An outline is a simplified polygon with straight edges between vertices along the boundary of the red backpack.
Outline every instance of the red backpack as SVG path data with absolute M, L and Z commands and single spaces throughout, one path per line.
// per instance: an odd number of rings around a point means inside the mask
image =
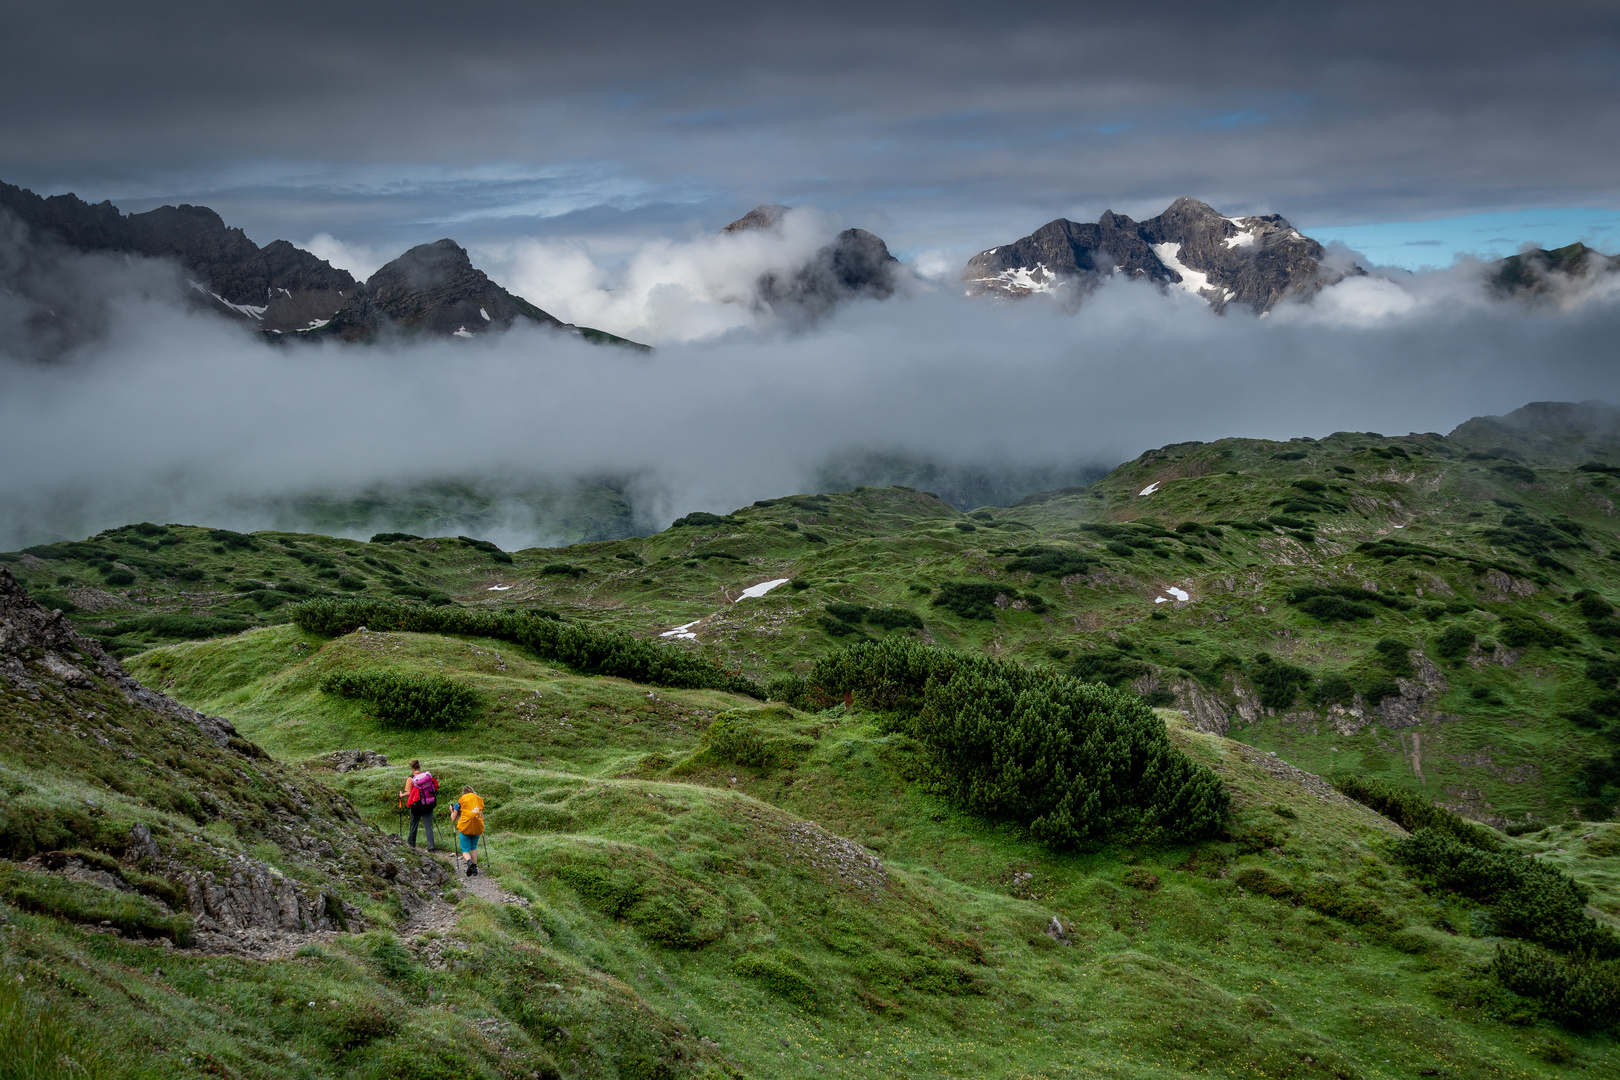
M 437 787 L 436 781 L 429 772 L 425 771 L 411 779 L 418 793 L 417 805 L 431 806 L 435 803 Z

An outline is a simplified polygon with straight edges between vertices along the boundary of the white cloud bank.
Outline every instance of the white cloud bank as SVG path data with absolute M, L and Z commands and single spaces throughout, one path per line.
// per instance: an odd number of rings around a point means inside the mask
M 1461 270 L 1398 282 L 1355 278 L 1264 318 L 1212 315 L 1200 299 L 1117 280 L 1103 285 L 1073 315 L 1048 302 L 978 304 L 949 289 L 914 288 L 890 301 L 853 303 L 808 331 L 757 331 L 735 289 L 768 260 L 750 243 L 725 247 L 703 239 L 643 249 L 610 290 L 589 258 L 553 259 L 548 248 L 513 246 L 508 273 L 517 291 L 537 295 L 518 275 L 550 275 L 571 291 L 556 313 L 601 326 L 612 313 L 667 344 L 649 357 L 538 331 L 409 345 L 272 347 L 219 320 L 134 294 L 113 301 L 107 335 L 55 365 L 0 359 L 0 548 L 34 541 L 49 522 L 74 521 L 84 532 L 137 519 L 253 526 L 252 500 L 455 477 L 629 477 L 638 524 L 645 532 L 691 510 L 724 511 L 757 499 L 805 490 L 825 462 L 855 452 L 893 453 L 947 465 L 1027 466 L 1120 461 L 1162 443 L 1237 435 L 1282 438 L 1344 430 L 1444 430 L 1473 415 L 1505 412 L 1535 399 L 1620 399 L 1620 366 L 1613 363 L 1620 299 L 1611 287 L 1557 304 L 1488 300 L 1475 274 Z M 538 538 L 505 534 L 506 545 Z

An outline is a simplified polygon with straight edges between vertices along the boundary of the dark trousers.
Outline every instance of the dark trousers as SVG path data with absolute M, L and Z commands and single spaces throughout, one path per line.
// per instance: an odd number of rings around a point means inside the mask
M 433 806 L 423 806 L 419 804 L 410 806 L 410 821 L 409 844 L 412 848 L 416 847 L 419 823 L 426 822 L 426 841 L 429 852 L 436 850 L 433 832 Z

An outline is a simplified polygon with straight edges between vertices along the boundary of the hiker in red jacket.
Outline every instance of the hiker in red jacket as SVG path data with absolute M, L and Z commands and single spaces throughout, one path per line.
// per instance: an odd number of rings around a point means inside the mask
M 420 761 L 413 759 L 410 764 L 411 775 L 401 794 L 410 812 L 409 845 L 415 849 L 419 823 L 426 821 L 426 841 L 429 852 L 436 851 L 433 829 L 433 815 L 436 801 L 437 783 L 430 772 L 422 769 Z

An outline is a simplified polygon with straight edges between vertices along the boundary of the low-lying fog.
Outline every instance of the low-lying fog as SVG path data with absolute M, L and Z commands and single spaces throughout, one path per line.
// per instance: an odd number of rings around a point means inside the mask
M 1539 304 L 1489 299 L 1476 266 L 1397 279 L 1353 278 L 1260 319 L 1240 310 L 1216 317 L 1199 298 L 1115 279 L 1072 309 L 1043 297 L 1017 303 L 966 299 L 956 282 L 907 275 L 894 299 L 851 302 L 809 327 L 749 302 L 756 257 L 718 266 L 710 248 L 669 244 L 634 255 L 612 281 L 583 253 L 559 270 L 551 251 L 525 245 L 474 255 L 499 281 L 559 315 L 659 344 L 653 355 L 588 345 L 564 335 L 518 329 L 504 336 L 368 346 L 265 342 L 243 327 L 182 305 L 125 264 L 93 260 L 61 274 L 60 289 L 99 289 L 99 321 L 84 343 L 52 363 L 28 359 L 29 313 L 0 300 L 0 550 L 140 520 L 249 528 L 306 526 L 367 536 L 372 523 L 322 518 L 317 506 L 361 492 L 403 491 L 430 481 L 476 481 L 495 498 L 475 527 L 508 549 L 578 535 L 523 502 L 522 492 L 575 492 L 575 481 L 609 480 L 625 497 L 624 529 L 645 534 L 692 510 L 725 511 L 761 498 L 806 491 L 836 475 L 882 479 L 860 460 L 928 462 L 934 473 L 1076 477 L 1166 443 L 1235 435 L 1280 438 L 1345 430 L 1444 431 L 1473 415 L 1505 412 L 1533 400 L 1620 399 L 1620 293 L 1613 285 Z M 589 513 L 573 495 L 567 513 Z

